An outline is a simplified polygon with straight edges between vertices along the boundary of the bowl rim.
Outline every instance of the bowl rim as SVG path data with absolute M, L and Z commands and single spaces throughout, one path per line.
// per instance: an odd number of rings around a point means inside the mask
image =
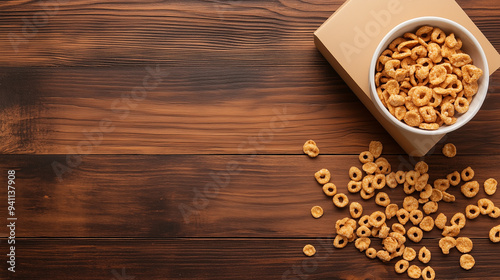
M 489 75 L 488 62 L 484 51 L 481 45 L 472 33 L 460 24 L 454 21 L 445 18 L 433 16 L 424 16 L 407 20 L 400 23 L 393 28 L 382 38 L 374 52 L 371 60 L 369 72 L 369 83 L 372 102 L 376 103 L 377 110 L 381 112 L 385 119 L 406 131 L 422 135 L 443 135 L 458 129 L 470 121 L 477 113 L 482 106 L 486 97 L 489 85 Z M 375 72 L 375 67 L 379 56 L 383 49 L 385 49 L 389 43 L 389 38 L 393 36 L 396 32 L 405 31 L 404 28 L 411 24 L 429 21 L 444 22 L 458 29 L 470 39 L 478 51 L 480 59 L 484 64 L 483 69 L 482 84 L 478 91 L 481 90 L 481 94 L 476 94 L 474 98 L 478 105 L 459 117 L 465 119 L 464 121 L 445 127 L 441 126 L 440 129 L 434 130 L 426 130 L 416 127 L 412 127 L 403 122 L 396 119 L 384 106 L 376 93 L 376 89 L 374 80 Z

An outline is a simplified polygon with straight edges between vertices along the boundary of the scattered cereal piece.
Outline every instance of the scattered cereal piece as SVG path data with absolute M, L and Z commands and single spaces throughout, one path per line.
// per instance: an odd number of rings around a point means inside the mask
M 473 243 L 471 239 L 467 237 L 458 237 L 456 240 L 456 248 L 462 253 L 469 253 L 473 248 Z
M 361 226 L 371 227 L 371 225 L 369 223 L 369 217 L 371 216 L 367 215 L 362 216 L 358 221 L 358 224 Z
M 367 193 L 363 188 L 360 192 L 360 196 L 364 199 L 367 200 L 371 198 L 375 195 L 375 192 Z
M 450 250 L 451 249 L 455 247 L 457 243 L 455 239 L 453 237 L 447 236 L 442 238 L 441 238 L 439 242 L 439 246 L 444 254 L 449 254 Z
M 331 177 L 331 175 L 328 169 L 322 169 L 318 171 L 314 175 L 316 179 L 320 184 L 325 184 L 329 182 Z
M 385 215 L 386 213 L 386 219 L 390 219 L 395 216 L 397 215 L 398 207 L 398 205 L 396 204 L 390 204 L 386 206 Z
M 372 248 L 368 248 L 365 253 L 368 258 L 373 259 L 377 257 L 377 253 L 376 249 Z
M 429 168 L 427 163 L 423 161 L 421 161 L 419 162 L 414 166 L 416 167 L 413 169 L 421 174 L 427 173 Z
M 334 196 L 337 192 L 337 188 L 335 184 L 331 183 L 325 183 L 322 188 L 324 193 L 328 196 Z
M 492 201 L 486 198 L 483 198 L 478 200 L 478 206 L 481 214 L 483 215 L 487 215 L 491 213 L 495 207 Z
M 499 225 L 492 228 L 491 229 L 489 233 L 489 237 L 492 242 L 496 243 L 500 242 L 500 225 Z
M 383 174 L 376 174 L 373 178 L 371 183 L 374 188 L 375 189 L 379 189 L 379 190 L 385 187 L 386 182 L 385 181 L 385 175 Z
M 303 253 L 307 256 L 311 256 L 315 255 L 316 251 L 315 247 L 313 245 L 309 244 L 308 244 L 306 245 L 305 245 L 303 249 Z
M 348 197 L 344 194 L 342 193 L 337 193 L 337 194 L 333 196 L 333 202 L 336 207 L 341 208 L 345 207 L 349 202 L 349 201 Z
M 466 168 L 461 172 L 461 179 L 464 181 L 469 181 L 473 179 L 474 175 L 474 171 L 470 166 Z
M 434 188 L 439 190 L 443 192 L 444 191 L 445 191 L 449 188 L 450 184 L 450 182 L 446 179 L 436 179 L 434 182 Z
M 479 191 L 479 183 L 476 181 L 471 181 L 466 183 L 461 186 L 461 191 L 466 197 L 471 198 L 475 196 L 476 196 Z
M 408 221 L 410 216 L 408 211 L 403 208 L 402 208 L 397 211 L 397 217 L 400 224 L 405 225 Z
M 432 201 L 438 202 L 442 200 L 443 198 L 443 192 L 440 190 L 436 189 L 432 189 L 431 195 L 430 195 L 429 199 Z
M 444 229 L 445 226 L 447 221 L 447 217 L 442 213 L 441 213 L 436 217 L 435 222 L 435 226 L 439 229 Z
M 384 248 L 387 252 L 392 253 L 396 251 L 396 250 L 399 246 L 398 242 L 395 238 L 391 237 L 386 237 L 388 238 L 383 239 L 382 244 Z
M 493 211 L 487 215 L 490 217 L 493 218 L 499 218 L 500 216 L 500 208 L 498 207 L 494 207 Z
M 351 166 L 349 170 L 349 176 L 351 179 L 352 180 L 358 182 L 356 181 L 361 181 L 362 177 L 362 171 L 358 168 L 354 166 Z
M 390 253 L 384 250 L 379 250 L 376 255 L 381 261 L 386 262 L 390 261 L 391 260 Z
M 381 142 L 377 141 L 371 141 L 369 145 L 369 151 L 373 156 L 374 158 L 378 158 L 382 154 L 383 146 Z
M 417 227 L 412 227 L 407 231 L 407 235 L 409 239 L 416 243 L 420 242 L 423 237 L 423 233 L 421 229 Z
M 459 228 L 460 229 L 464 228 L 466 223 L 466 219 L 464 214 L 460 212 L 459 212 L 455 214 L 454 215 L 451 219 L 450 222 L 452 225 L 457 225 Z
M 352 202 L 349 207 L 350 213 L 353 218 L 357 218 L 361 217 L 361 216 L 363 212 L 363 208 L 361 204 L 357 202 Z
M 460 227 L 457 225 L 452 225 L 450 226 L 445 226 L 442 232 L 443 237 L 444 236 L 455 237 L 460 233 Z
M 406 182 L 407 182 L 411 185 L 415 185 L 417 180 L 420 175 L 421 174 L 416 171 L 413 170 L 406 172 Z
M 445 202 L 454 202 L 456 200 L 455 196 L 444 191 L 442 192 L 443 198 L 441 199 Z
M 317 219 L 318 218 L 320 218 L 323 214 L 323 209 L 319 206 L 313 206 L 311 209 L 311 213 L 313 217 Z
M 423 214 L 421 210 L 415 209 L 410 212 L 410 221 L 414 224 L 412 225 L 417 225 L 421 222 L 423 218 Z
M 333 244 L 335 248 L 344 248 L 348 243 L 348 239 L 345 237 L 340 235 L 336 235 L 335 240 L 334 238 Z
M 455 156 L 457 152 L 455 145 L 451 143 L 446 143 L 442 149 L 442 153 L 447 157 L 451 158 Z
M 369 222 L 371 226 L 376 227 L 380 227 L 385 223 L 386 219 L 386 217 L 384 213 L 380 211 L 375 211 L 370 215 Z
M 421 269 L 417 266 L 415 265 L 411 265 L 408 269 L 408 276 L 413 279 L 417 279 L 421 277 Z
M 363 225 L 357 228 L 356 235 L 359 237 L 370 237 L 371 235 L 371 231 L 367 226 Z
M 396 177 L 396 173 L 392 172 L 388 174 L 387 173 L 385 180 L 387 186 L 392 189 L 397 187 L 398 183 Z
M 419 251 L 418 257 L 421 262 L 425 264 L 429 262 L 431 259 L 431 253 L 424 245 Z
M 391 227 L 391 228 L 393 232 L 398 233 L 402 235 L 406 234 L 406 230 L 404 226 L 401 224 L 397 223 L 393 223 Z
M 398 184 L 403 184 L 406 180 L 406 172 L 402 171 L 397 171 L 396 174 L 396 180 Z
M 418 201 L 417 199 L 411 196 L 406 196 L 404 199 L 403 204 L 403 208 L 409 212 L 413 211 L 414 210 L 418 209 L 419 206 Z
M 371 243 L 371 239 L 366 237 L 362 237 L 357 239 L 356 239 L 355 243 L 355 247 L 361 252 L 368 249 Z
M 484 183 L 484 189 L 486 194 L 491 196 L 492 195 L 496 192 L 497 188 L 497 180 L 496 180 L 493 178 L 488 178 Z
M 390 203 L 390 199 L 386 192 L 378 192 L 376 196 L 375 201 L 377 205 L 385 207 L 389 205 Z
M 425 280 L 434 280 L 435 278 L 435 272 L 433 268 L 429 266 L 426 266 L 422 271 L 422 278 Z
M 377 164 L 373 162 L 368 162 L 364 164 L 363 163 L 362 169 L 368 174 L 374 174 L 377 169 Z
M 395 269 L 396 273 L 401 274 L 405 272 L 408 268 L 409 266 L 409 262 L 406 260 L 402 259 L 395 263 Z
M 471 254 L 463 254 L 460 258 L 460 265 L 463 269 L 468 270 L 472 269 L 475 264 L 475 261 Z
M 431 231 L 434 227 L 435 223 L 432 217 L 431 216 L 427 216 L 423 218 L 419 225 L 419 227 L 423 230 L 427 232 Z
M 347 187 L 349 192 L 351 193 L 355 193 L 359 192 L 362 188 L 362 182 L 358 182 L 354 181 L 351 180 L 348 184 Z
M 461 181 L 461 176 L 459 172 L 458 171 L 454 171 L 454 172 L 447 175 L 447 178 L 449 182 L 452 186 L 457 186 Z
M 433 201 L 428 201 L 430 202 L 425 203 L 423 207 L 424 212 L 428 215 L 434 213 L 438 210 L 438 203 Z
M 403 258 L 404 259 L 408 261 L 413 261 L 416 257 L 416 252 L 413 248 L 409 247 L 407 247 L 404 249 Z
M 359 161 L 364 164 L 365 163 L 372 162 L 374 161 L 374 157 L 369 151 L 365 151 L 361 153 L 360 153 L 359 157 Z
M 480 213 L 480 210 L 478 206 L 472 204 L 467 206 L 465 211 L 466 213 L 466 217 L 469 219 L 474 219 L 478 217 Z
M 307 140 L 303 146 L 303 152 L 309 156 L 309 157 L 313 158 L 319 155 L 319 149 L 316 144 L 313 140 Z

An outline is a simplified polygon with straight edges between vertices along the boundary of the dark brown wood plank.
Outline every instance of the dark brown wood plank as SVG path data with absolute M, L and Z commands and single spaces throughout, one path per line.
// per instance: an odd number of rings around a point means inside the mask
M 360 166 L 357 156 L 333 156 L 321 155 L 314 160 L 304 156 L 208 156 L 198 155 L 188 156 L 96 155 L 84 157 L 11 155 L 3 157 L 0 170 L 4 175 L 8 169 L 17 169 L 17 215 L 20 221 L 16 236 L 23 237 L 281 237 L 304 237 L 329 236 L 333 234 L 335 221 L 349 215 L 348 209 L 336 209 L 329 198 L 325 196 L 312 175 L 321 168 L 327 168 L 332 171 L 332 181 L 337 185 L 339 192 L 347 193 L 348 170 L 351 165 Z M 497 164 L 500 160 L 499 155 L 489 157 L 461 156 L 451 159 L 439 155 L 425 158 L 431 167 L 430 180 L 441 178 L 455 170 L 461 170 L 468 166 L 474 167 L 475 177 L 481 184 L 489 177 L 497 177 Z M 440 211 L 451 217 L 454 213 L 464 211 L 467 204 L 476 203 L 478 198 L 486 196 L 482 190 L 475 199 L 466 199 L 457 187 L 448 190 L 458 198 L 454 204 L 440 203 Z M 492 226 L 500 221 L 482 216 L 473 221 L 463 230 L 463 234 L 473 237 L 485 237 Z M 384 209 L 375 205 L 374 200 L 364 201 L 358 195 L 347 194 L 351 201 L 362 202 L 366 213 Z M 394 170 L 407 169 L 411 161 L 401 156 L 388 156 Z M 401 188 L 386 190 L 392 201 L 401 205 L 404 196 Z M 325 211 L 325 216 L 317 220 L 311 217 L 310 210 L 313 205 L 321 205 Z M 7 217 L 6 199 L 1 199 L 0 216 Z M 496 205 L 500 205 L 500 192 L 490 198 Z M 437 228 L 425 236 L 431 237 L 441 236 Z M 60 182 L 53 169 L 54 163 L 62 174 Z M 75 168 L 67 164 L 80 162 Z M 1 176 L 1 182 L 5 184 L 6 176 Z M 0 196 L 5 198 L 6 191 Z
M 5 263 L 0 270 L 9 279 L 73 279 L 77 280 L 90 279 L 271 279 L 407 279 L 406 274 L 399 275 L 394 272 L 395 259 L 388 263 L 368 259 L 351 244 L 341 250 L 332 248 L 331 239 L 324 238 L 312 239 L 164 239 L 157 240 L 141 239 L 21 239 L 16 246 L 17 258 L 15 274 L 6 271 Z M 460 253 L 455 249 L 448 255 L 439 254 L 436 239 L 430 239 L 427 246 L 431 250 L 432 260 L 428 265 L 432 266 L 436 272 L 436 279 L 500 279 L 496 269 L 500 256 L 499 245 L 484 239 L 474 239 L 474 248 L 471 253 L 476 261 L 475 267 L 468 272 L 459 267 Z M 302 247 L 307 243 L 314 244 L 318 252 L 314 258 L 305 257 L 302 253 Z M 423 268 L 427 266 L 416 260 L 411 263 Z

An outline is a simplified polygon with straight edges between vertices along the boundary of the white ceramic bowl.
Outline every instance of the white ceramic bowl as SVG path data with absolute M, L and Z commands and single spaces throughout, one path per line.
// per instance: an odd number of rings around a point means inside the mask
M 371 63 L 369 73 L 369 81 L 372 100 L 384 117 L 396 126 L 401 129 L 421 135 L 439 135 L 448 133 L 461 127 L 471 120 L 479 110 L 483 103 L 487 93 L 489 81 L 489 71 L 485 53 L 478 41 L 469 31 L 459 24 L 453 21 L 444 18 L 436 17 L 419 17 L 404 22 L 396 26 L 382 39 L 375 51 Z M 383 105 L 376 92 L 376 88 L 374 79 L 377 60 L 380 55 L 394 39 L 401 36 L 406 32 L 414 32 L 423 25 L 438 27 L 444 31 L 447 35 L 452 32 L 463 41 L 462 51 L 470 55 L 473 60 L 473 64 L 483 70 L 483 74 L 478 82 L 478 91 L 471 103 L 467 112 L 457 116 L 457 122 L 451 126 L 445 125 L 436 130 L 424 130 L 416 127 L 412 127 L 403 122 L 396 119 Z

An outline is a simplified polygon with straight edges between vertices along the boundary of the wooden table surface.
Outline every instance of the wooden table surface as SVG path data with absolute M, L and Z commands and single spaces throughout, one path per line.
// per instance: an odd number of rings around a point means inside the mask
M 480 112 L 468 125 L 447 136 L 424 158 L 409 158 L 375 120 L 313 45 L 313 32 L 342 4 L 343 0 L 197 1 L 78 1 L 46 0 L 42 1 L 3 1 L 0 5 L 0 129 L 1 210 L 0 279 L 406 279 L 410 278 L 394 273 L 394 260 L 388 263 L 368 259 L 351 244 L 340 251 L 332 246 L 335 220 L 347 216 L 349 211 L 335 209 L 312 176 L 320 168 L 329 168 L 340 191 L 346 192 L 349 166 L 360 166 L 356 156 L 374 139 L 384 143 L 384 156 L 391 162 L 393 170 L 407 170 L 420 159 L 429 163 L 431 180 L 471 165 L 480 184 L 489 177 L 500 179 L 500 72 L 491 75 L 488 97 Z M 425 244 L 432 252 L 431 264 L 440 279 L 499 279 L 500 245 L 488 241 L 488 230 L 500 221 L 482 216 L 469 222 L 460 234 L 473 239 L 476 266 L 470 272 L 459 268 L 459 251 L 444 256 L 438 250 L 439 230 L 433 229 L 419 245 L 408 240 L 407 245 L 418 249 Z M 500 50 L 500 6 L 496 0 L 458 0 L 460 4 L 496 49 Z M 16 170 L 15 237 L 16 273 L 8 272 L 7 181 L 8 170 Z M 455 187 L 456 203 L 440 203 L 439 210 L 450 217 L 485 195 L 483 191 L 475 199 L 466 199 Z M 313 138 L 321 148 L 321 155 L 313 160 L 302 154 L 302 143 Z M 439 153 L 445 142 L 455 143 L 460 154 L 450 160 Z M 350 200 L 362 202 L 366 213 L 383 208 L 349 193 Z M 311 218 L 310 207 L 320 204 L 326 212 L 320 220 Z M 304 257 L 302 247 L 309 243 L 317 247 L 316 257 Z M 402 188 L 387 190 L 393 202 L 402 203 Z M 500 206 L 500 193 L 490 199 Z M 381 248 L 379 240 L 373 239 L 374 248 Z

